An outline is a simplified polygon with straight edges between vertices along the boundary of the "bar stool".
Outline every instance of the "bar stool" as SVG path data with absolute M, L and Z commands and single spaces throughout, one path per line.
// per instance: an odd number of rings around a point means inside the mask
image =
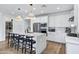
M 17 47 L 22 49 L 22 53 L 23 53 L 24 45 L 25 35 L 19 35 L 19 47 Z
M 11 33 L 11 42 L 10 46 L 12 47 L 16 47 L 14 48 L 18 50 L 17 51 L 19 50 L 18 46 L 19 48 L 19 34 L 13 33 Z
M 26 54 L 28 47 L 30 51 L 30 54 L 32 54 L 33 50 L 33 48 L 36 48 L 32 46 L 37 42 L 33 40 L 33 36 L 26 36 L 26 43 L 25 48 L 25 52 Z
M 11 33 L 10 34 L 11 41 L 9 41 L 10 45 L 10 47 L 13 47 L 14 43 L 14 39 L 13 41 L 14 37 L 14 35 L 15 34 Z
M 8 33 L 8 47 L 9 47 L 11 39 L 11 33 Z

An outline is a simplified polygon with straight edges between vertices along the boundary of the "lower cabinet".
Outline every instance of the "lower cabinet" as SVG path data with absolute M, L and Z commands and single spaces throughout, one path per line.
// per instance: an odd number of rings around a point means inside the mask
M 79 38 L 75 37 L 71 37 L 67 36 L 66 39 L 66 54 L 79 54 Z
M 56 42 L 65 43 L 65 39 L 66 33 L 56 32 L 48 32 L 48 39 L 46 39 L 52 41 Z
M 55 41 L 55 32 L 48 32 L 48 39 L 47 40 L 51 41 Z

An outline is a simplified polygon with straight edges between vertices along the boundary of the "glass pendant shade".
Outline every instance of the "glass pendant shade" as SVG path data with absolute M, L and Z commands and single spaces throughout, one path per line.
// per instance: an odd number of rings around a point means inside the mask
M 35 15 L 33 13 L 29 13 L 27 17 L 25 18 L 27 19 L 31 19 L 29 20 L 34 19 L 35 19 Z

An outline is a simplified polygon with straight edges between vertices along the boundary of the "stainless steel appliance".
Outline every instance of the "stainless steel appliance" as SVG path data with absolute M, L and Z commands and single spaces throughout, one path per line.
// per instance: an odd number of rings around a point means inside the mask
M 34 23 L 33 26 L 33 32 L 42 32 L 40 31 L 41 29 L 41 23 Z
M 34 23 L 33 26 L 33 32 L 37 32 L 46 33 L 47 31 L 47 23 Z

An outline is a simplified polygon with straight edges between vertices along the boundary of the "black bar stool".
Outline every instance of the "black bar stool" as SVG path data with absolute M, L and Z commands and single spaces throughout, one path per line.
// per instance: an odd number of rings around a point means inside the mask
M 17 47 L 22 49 L 22 53 L 23 53 L 24 45 L 25 35 L 19 35 L 19 47 Z
M 16 48 L 18 52 L 21 47 L 22 50 L 22 54 L 23 52 L 24 47 L 23 49 L 24 43 L 25 35 L 20 35 L 15 33 L 11 33 L 11 40 L 10 47 L 15 47 L 15 50 Z
M 8 33 L 8 47 L 9 47 L 11 39 L 11 33 Z
M 26 43 L 25 50 L 25 54 L 27 51 L 26 52 L 27 48 L 28 47 L 30 51 L 30 54 L 32 54 L 33 50 L 34 47 L 32 46 L 37 42 L 33 40 L 33 36 L 26 36 Z
M 11 41 L 9 41 L 10 47 L 13 47 L 14 43 L 13 37 L 14 39 L 14 35 L 15 34 L 11 33 L 10 34 Z
M 10 47 L 16 47 L 14 48 L 18 50 L 17 51 L 19 50 L 18 45 L 19 47 L 19 34 L 13 33 L 11 33 L 11 42 Z

